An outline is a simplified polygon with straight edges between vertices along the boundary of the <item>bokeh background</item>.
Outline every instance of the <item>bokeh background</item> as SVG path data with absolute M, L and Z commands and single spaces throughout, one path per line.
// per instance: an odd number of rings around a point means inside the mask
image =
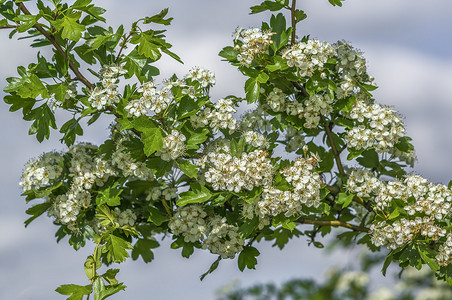
M 338 40 L 345 40 L 364 52 L 369 68 L 379 87 L 374 94 L 377 102 L 393 106 L 404 116 L 408 134 L 413 138 L 418 160 L 413 171 L 435 182 L 447 183 L 452 177 L 452 20 L 452 2 L 448 0 L 423 1 L 419 0 L 346 0 L 343 7 L 332 7 L 327 0 L 298 0 L 298 7 L 306 11 L 308 18 L 297 26 L 298 36 L 309 34 L 314 38 L 332 43 Z M 31 158 L 47 151 L 65 149 L 59 142 L 59 132 L 51 132 L 51 140 L 39 144 L 33 136 L 28 136 L 29 123 L 22 120 L 20 112 L 10 113 L 3 100 L 0 104 L 0 179 L 2 190 L 0 206 L 0 299 L 64 299 L 53 290 L 61 284 L 74 283 L 83 285 L 88 283 L 83 270 L 83 261 L 94 250 L 90 244 L 76 253 L 64 240 L 56 245 L 54 234 L 56 228 L 47 217 L 40 218 L 25 229 L 23 223 L 27 207 L 18 184 L 23 165 Z M 267 281 L 279 282 L 296 277 L 310 277 L 321 279 L 330 266 L 346 266 L 356 264 L 359 249 L 335 251 L 331 254 L 308 245 L 305 237 L 290 242 L 282 252 L 268 243 L 256 244 L 261 253 L 256 270 L 239 271 L 235 260 L 223 261 L 215 272 L 200 283 L 199 275 L 205 272 L 216 257 L 204 251 L 198 251 L 188 260 L 180 257 L 180 250 L 169 249 L 170 241 L 165 240 L 155 252 L 155 260 L 147 265 L 139 261 L 128 261 L 120 266 L 119 280 L 126 282 L 127 289 L 112 299 L 213 299 L 217 289 L 237 279 L 244 285 Z M 182 76 L 194 65 L 215 71 L 218 81 L 212 92 L 214 99 L 231 94 L 243 95 L 244 77 L 216 55 L 223 47 L 231 44 L 232 33 L 236 27 L 259 27 L 262 20 L 268 20 L 269 14 L 248 15 L 249 7 L 261 3 L 255 0 L 152 0 L 109 0 L 94 2 L 107 9 L 107 23 L 115 28 L 121 23 L 128 27 L 137 18 L 152 15 L 168 6 L 174 20 L 167 33 L 168 40 L 185 63 L 181 65 L 166 58 L 158 64 L 162 74 L 160 80 L 174 73 Z M 8 40 L 8 30 L 1 30 L 0 35 L 0 86 L 3 90 L 6 77 L 15 76 L 17 65 L 26 65 L 36 59 L 36 52 L 28 46 L 29 40 Z M 79 140 L 100 144 L 107 136 L 107 127 L 111 120 L 104 118 L 85 130 L 85 135 Z M 374 272 L 374 286 L 392 284 L 389 280 Z

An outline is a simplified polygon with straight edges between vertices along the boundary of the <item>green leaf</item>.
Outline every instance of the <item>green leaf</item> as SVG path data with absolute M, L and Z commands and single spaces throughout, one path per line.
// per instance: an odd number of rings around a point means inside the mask
M 209 189 L 204 186 L 201 185 L 197 182 L 195 182 L 190 184 L 191 187 L 189 191 L 180 193 L 180 197 L 177 201 L 177 205 L 180 206 L 184 206 L 188 204 L 197 203 L 203 203 L 209 200 L 212 196 L 212 194 Z
M 127 241 L 120 237 L 116 236 L 112 234 L 107 234 L 105 238 L 106 243 L 104 247 L 106 254 L 107 262 L 115 262 L 117 263 L 124 262 L 129 255 L 127 250 L 133 248 L 131 244 Z
M 258 250 L 255 248 L 251 246 L 245 246 L 240 254 L 238 258 L 238 266 L 241 271 L 242 271 L 246 268 L 251 269 L 255 269 L 255 265 L 257 264 L 257 260 L 256 257 L 260 254 Z
M 252 234 L 254 230 L 258 227 L 259 223 L 259 218 L 260 217 L 256 216 L 252 219 L 245 219 L 245 220 L 241 226 L 240 225 L 239 231 L 241 234 L 242 238 L 246 238 Z
M 93 288 L 94 300 L 103 300 L 113 295 L 126 288 L 126 286 L 122 283 L 116 285 L 105 287 L 103 279 L 101 277 L 97 277 L 93 284 Z
M 250 204 L 252 204 L 257 197 L 261 194 L 262 194 L 263 188 L 262 186 L 258 186 L 260 187 L 255 187 L 250 191 L 243 191 L 238 194 L 241 199 Z
M 187 96 L 182 98 L 177 109 L 178 120 L 180 120 L 192 116 L 190 115 L 194 115 L 199 111 L 200 107 L 196 101 L 195 103 L 195 100 Z
M 74 144 L 77 135 L 81 136 L 82 134 L 83 136 L 83 130 L 79 123 L 78 119 L 73 118 L 68 121 L 64 124 L 63 125 L 60 130 L 60 133 L 63 133 L 64 135 L 60 140 L 60 141 L 65 143 L 68 147 Z
M 256 102 L 259 98 L 260 92 L 260 86 L 258 81 L 254 78 L 249 78 L 245 83 L 245 85 L 246 99 L 249 104 L 252 103 Z
M 305 12 L 301 10 L 297 9 L 296 9 L 294 13 L 294 15 L 296 22 L 299 22 L 307 18 L 307 16 Z
M 71 296 L 66 299 L 69 300 L 83 300 L 84 295 L 89 295 L 92 291 L 92 287 L 91 285 L 81 286 L 73 284 L 64 284 L 66 285 L 62 285 L 55 290 L 57 292 L 62 295 L 69 295 Z
M 286 20 L 283 14 L 279 12 L 277 16 L 272 15 L 270 22 L 270 25 L 272 29 L 272 33 L 273 32 L 277 33 L 272 36 L 272 39 L 274 43 L 271 45 L 274 50 L 278 49 L 280 45 L 282 33 L 285 32 L 286 28 Z
M 373 149 L 368 149 L 370 150 L 363 151 L 361 154 L 362 157 L 360 157 L 356 159 L 363 167 L 371 169 L 375 169 L 379 167 L 379 158 L 377 152 Z
M 109 139 L 105 141 L 104 142 L 104 143 L 100 145 L 98 149 L 97 154 L 101 155 L 105 154 L 106 155 L 102 157 L 105 159 L 110 159 L 113 153 L 116 149 L 116 143 Z
M 200 277 L 201 282 L 208 274 L 210 274 L 217 269 L 222 258 L 219 256 L 212 264 L 208 270 L 203 274 Z
M 254 14 L 262 12 L 268 10 L 272 11 L 276 11 L 280 10 L 285 6 L 281 3 L 272 1 L 265 1 L 260 4 L 260 5 L 253 6 L 249 9 L 251 9 L 251 13 L 249 14 Z
M 200 243 L 198 242 L 193 243 L 191 242 L 185 242 L 184 238 L 182 237 L 178 237 L 171 245 L 171 249 L 175 249 L 182 248 L 182 253 L 181 253 L 183 257 L 188 258 L 194 253 L 194 249 L 195 245 L 198 249 L 200 247 Z
M 149 156 L 155 152 L 161 150 L 163 147 L 163 131 L 159 128 L 150 128 L 143 131 L 142 137 L 142 141 L 144 145 L 144 153 L 148 156 Z
M 20 21 L 21 24 L 20 25 L 17 29 L 18 32 L 24 32 L 28 30 L 34 26 L 37 23 L 41 16 L 40 14 L 36 15 L 32 15 L 24 14 L 25 15 L 20 15 L 15 18 L 15 20 Z
M 169 56 L 180 63 L 183 64 L 183 62 L 179 56 L 173 52 L 168 49 L 168 48 L 163 47 L 162 46 L 161 51 Z
M 177 162 L 177 164 L 181 171 L 186 175 L 191 178 L 197 178 L 198 171 L 198 167 L 187 160 L 182 159 L 178 159 Z
M 328 0 L 330 3 L 331 4 L 334 6 L 340 6 L 340 7 L 342 6 L 342 2 L 340 1 L 346 1 L 344 0 Z
M 406 136 L 399 138 L 397 145 L 396 143 L 395 146 L 395 147 L 401 151 L 405 152 L 409 152 L 413 150 L 414 150 L 414 146 L 409 142 L 413 139 L 409 138 L 411 137 Z
M 109 269 L 102 275 L 101 276 L 111 285 L 117 285 L 118 283 L 118 279 L 117 281 L 116 276 L 119 271 L 119 269 Z
M 137 260 L 140 255 L 142 257 L 143 261 L 147 263 L 152 261 L 154 259 L 154 255 L 152 251 L 150 250 L 159 247 L 160 245 L 157 241 L 150 239 L 138 239 L 133 248 L 131 256 L 133 260 Z
M 47 87 L 49 92 L 54 95 L 54 97 L 57 101 L 64 102 L 65 100 L 65 96 L 68 89 L 68 86 L 65 84 L 56 84 L 54 85 L 48 85 Z
M 225 60 L 232 62 L 236 62 L 237 60 L 237 56 L 240 52 L 232 47 L 233 46 L 229 46 L 225 47 L 220 51 L 218 55 L 221 57 L 225 58 Z
M 26 212 L 27 214 L 32 216 L 24 222 L 26 227 L 35 219 L 41 215 L 49 209 L 51 205 L 51 202 L 43 202 L 45 203 L 37 204 L 35 205 L 26 210 Z
M 143 55 L 139 54 L 136 46 L 127 56 L 124 57 L 125 62 L 124 69 L 128 71 L 125 77 L 130 79 L 134 74 L 138 78 L 141 83 L 151 80 L 155 76 L 159 75 L 160 73 L 159 69 L 151 65 L 152 60 Z
M 154 37 L 154 32 L 152 31 L 148 31 L 138 34 L 132 38 L 130 42 L 134 44 L 138 44 L 138 45 L 137 49 L 139 54 L 143 55 L 153 61 L 157 61 L 161 56 L 161 53 L 159 49 L 162 48 L 162 45 L 157 44 L 156 41 Z
M 269 78 L 269 77 L 265 72 L 261 72 L 256 79 L 258 82 L 262 84 L 267 82 Z
M 273 235 L 275 242 L 272 246 L 277 246 L 282 250 L 289 241 L 291 239 L 295 236 L 300 236 L 301 232 L 295 229 L 293 230 L 286 229 L 282 227 L 281 227 L 274 230 Z
M 437 272 L 439 269 L 440 268 L 436 261 L 429 256 L 435 256 L 430 254 L 428 249 L 427 248 L 423 246 L 419 246 L 418 249 L 420 255 L 423 261 L 435 272 Z
M 153 157 L 148 159 L 147 164 L 148 167 L 155 170 L 155 175 L 158 179 L 159 178 L 163 176 L 167 173 L 171 171 L 173 166 L 174 161 L 165 161 L 163 160 L 159 157 Z
M 119 189 L 116 187 L 120 184 L 117 181 L 113 186 L 109 187 L 104 190 L 98 192 L 98 194 L 96 198 L 96 204 L 99 206 L 105 204 L 109 205 L 110 206 L 116 206 L 120 205 L 121 201 L 120 195 L 123 191 L 123 189 Z
M 150 23 L 154 23 L 166 25 L 170 25 L 170 24 L 173 19 L 173 18 L 164 19 L 168 12 L 168 8 L 164 8 L 160 13 L 155 15 L 151 17 L 146 17 L 143 23 L 146 24 Z
M 45 102 L 43 105 L 32 110 L 28 115 L 24 116 L 24 120 L 30 121 L 34 120 L 34 121 L 29 130 L 29 135 L 36 134 L 37 141 L 42 142 L 44 138 L 48 139 L 50 135 L 50 127 L 57 129 L 54 115 L 52 111 Z
M 47 89 L 37 75 L 28 72 L 22 67 L 18 67 L 18 72 L 22 74 L 22 78 L 18 78 L 12 77 L 6 79 L 10 83 L 3 90 L 7 93 L 17 92 L 15 93 L 22 98 L 31 98 L 36 99 L 40 94 L 44 98 L 49 98 L 49 95 Z
M 102 265 L 100 261 L 96 261 L 93 256 L 94 255 L 89 255 L 91 256 L 88 256 L 84 264 L 84 269 L 87 276 L 89 280 L 92 280 L 93 278 L 96 274 L 95 270 L 99 269 L 101 266 Z
M 81 16 L 81 12 L 76 12 L 78 13 L 64 15 L 62 18 L 57 20 L 53 22 L 53 26 L 59 31 L 61 31 L 61 35 L 63 39 L 67 39 L 78 42 L 82 36 L 83 31 L 85 30 L 85 26 L 79 23 L 78 22 Z
M 199 144 L 200 144 L 206 141 L 210 132 L 207 128 L 192 130 L 188 128 L 184 127 L 182 131 L 183 134 L 187 137 L 186 144 L 186 148 L 189 149 L 195 149 L 195 150 L 199 149 Z
M 148 210 L 150 214 L 148 220 L 158 226 L 162 225 L 165 222 L 169 221 L 170 219 L 168 215 L 164 214 L 163 214 L 156 208 L 152 206 L 150 206 L 149 205 Z
M 352 201 L 354 197 L 354 194 L 339 193 L 337 199 L 336 203 L 338 204 L 342 204 L 342 208 L 348 207 Z
M 19 96 L 14 93 L 15 94 L 5 96 L 4 99 L 5 103 L 10 104 L 11 106 L 9 110 L 9 111 L 13 112 L 18 110 L 21 109 L 23 110 L 23 114 L 24 116 L 30 113 L 36 101 L 34 98 L 23 98 Z

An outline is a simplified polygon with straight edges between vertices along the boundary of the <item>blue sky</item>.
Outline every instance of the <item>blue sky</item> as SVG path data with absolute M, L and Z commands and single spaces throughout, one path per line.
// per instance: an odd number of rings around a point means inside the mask
M 310 34 L 315 38 L 332 42 L 345 39 L 365 53 L 370 71 L 379 86 L 375 93 L 377 102 L 394 106 L 405 118 L 408 134 L 413 138 L 418 158 L 414 171 L 436 182 L 447 183 L 452 177 L 451 141 L 452 109 L 452 2 L 445 0 L 430 1 L 410 0 L 346 0 L 342 8 L 330 6 L 327 0 L 298 0 L 299 8 L 305 9 L 309 18 L 298 26 L 299 35 Z M 52 132 L 52 139 L 41 144 L 27 134 L 29 124 L 22 120 L 20 113 L 9 113 L 7 105 L 2 102 L 0 106 L 0 135 L 3 142 L 0 151 L 1 180 L 3 189 L 0 210 L 0 299 L 63 299 L 53 291 L 58 285 L 68 283 L 86 284 L 82 263 L 92 250 L 90 245 L 76 253 L 64 241 L 57 245 L 54 238 L 55 227 L 45 216 L 24 229 L 26 206 L 18 184 L 21 171 L 27 160 L 49 150 L 65 148 L 58 144 L 59 133 Z M 216 257 L 200 250 L 189 260 L 181 258 L 178 250 L 170 250 L 166 241 L 155 253 L 156 260 L 149 264 L 131 261 L 122 265 L 119 279 L 126 282 L 127 290 L 113 299 L 138 299 L 154 297 L 160 299 L 211 299 L 216 289 L 238 278 L 243 284 L 273 280 L 278 281 L 295 277 L 321 277 L 330 265 L 345 265 L 356 260 L 357 251 L 338 252 L 331 256 L 322 251 L 308 247 L 304 237 L 290 243 L 283 252 L 266 244 L 258 244 L 261 254 L 256 271 L 239 272 L 234 261 L 224 261 L 213 275 L 201 283 L 198 278 Z M 155 14 L 165 7 L 170 7 L 170 15 L 175 18 L 167 33 L 168 39 L 174 46 L 173 50 L 181 56 L 186 64 L 182 65 L 167 60 L 159 64 L 164 78 L 172 73 L 185 74 L 193 65 L 212 69 L 217 75 L 217 84 L 213 91 L 214 99 L 230 94 L 243 95 L 243 77 L 230 66 L 220 60 L 217 54 L 223 46 L 230 44 L 232 33 L 237 26 L 256 27 L 269 16 L 264 14 L 248 16 L 249 6 L 256 5 L 259 1 L 178 0 L 130 1 L 98 1 L 108 9 L 107 20 L 114 27 L 123 22 L 126 26 L 139 17 Z M 7 31 L 0 31 L 0 88 L 5 86 L 5 78 L 16 74 L 18 64 L 28 65 L 36 56 L 35 50 L 28 47 L 27 41 L 7 40 Z M 84 129 L 86 134 L 81 140 L 100 144 L 105 137 L 109 120 L 102 120 L 93 127 Z

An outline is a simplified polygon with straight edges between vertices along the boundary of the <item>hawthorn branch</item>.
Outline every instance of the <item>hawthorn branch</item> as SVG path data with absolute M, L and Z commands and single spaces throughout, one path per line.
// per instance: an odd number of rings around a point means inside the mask
M 50 33 L 45 30 L 42 26 L 35 24 L 33 27 L 39 31 L 39 32 L 45 36 L 45 38 L 49 40 L 58 52 L 62 55 L 64 59 L 67 59 L 70 68 L 74 73 L 77 79 L 83 83 L 84 85 L 90 89 L 94 89 L 94 85 L 85 78 L 74 63 L 70 58 L 71 57 L 67 57 L 65 52 L 55 39 L 55 37 Z M 14 2 L 25 15 L 31 15 L 31 14 L 23 3 L 20 3 Z
M 310 224 L 318 226 L 333 226 L 342 227 L 350 229 L 354 231 L 366 232 L 366 233 L 370 231 L 370 229 L 366 227 L 362 227 L 344 222 L 343 221 L 335 220 L 327 221 L 329 220 L 318 220 L 307 218 L 300 218 L 295 221 L 296 222 L 302 224 Z
M 301 94 L 305 97 L 309 97 L 309 94 L 303 86 L 303 85 L 298 82 L 292 82 L 293 86 L 298 90 L 299 90 Z
M 320 116 L 324 124 L 324 128 L 327 135 L 327 138 L 330 144 L 338 169 L 340 175 L 345 176 L 345 173 L 341 161 L 339 153 L 334 142 L 333 135 L 330 127 L 332 123 L 327 123 L 324 117 L 322 115 Z
M 65 52 L 55 39 L 55 37 L 44 29 L 44 28 L 39 25 L 32 26 L 35 28 L 49 40 L 55 48 L 63 57 L 63 58 L 68 60 L 69 66 L 75 75 L 77 80 L 81 81 L 87 88 L 91 90 L 94 89 L 94 85 L 85 77 L 83 75 L 78 68 L 70 58 L 71 57 L 67 57 Z M 27 15 L 31 15 L 31 14 L 23 3 L 19 3 L 15 2 L 15 3 L 20 9 L 23 13 Z M 114 107 L 110 106 L 106 107 L 106 109 L 114 114 L 115 118 L 120 118 L 123 116 L 113 111 L 115 111 Z M 141 133 L 133 129 L 131 130 L 139 137 L 141 137 Z
M 0 26 L 0 29 L 6 29 L 17 28 L 20 26 L 18 25 L 6 25 L 4 26 Z
M 291 38 L 291 45 L 293 45 L 295 44 L 296 32 L 296 21 L 295 14 L 296 0 L 294 0 L 292 1 L 291 12 L 291 20 L 293 31 L 292 29 Z
M 366 208 L 369 212 L 374 212 L 374 210 L 372 206 L 369 202 L 364 201 L 361 197 L 355 196 L 354 195 L 353 201 L 360 204 Z M 329 190 L 331 194 L 335 196 L 340 193 L 340 188 L 336 186 L 325 186 L 326 189 Z

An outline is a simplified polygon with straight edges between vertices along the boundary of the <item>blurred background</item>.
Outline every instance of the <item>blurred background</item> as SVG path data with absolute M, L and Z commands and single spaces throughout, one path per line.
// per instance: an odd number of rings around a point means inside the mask
M 447 184 L 452 177 L 452 131 L 452 17 L 452 2 L 447 0 L 426 1 L 416 0 L 345 0 L 343 7 L 333 7 L 325 0 L 298 0 L 298 8 L 305 10 L 309 17 L 298 25 L 297 34 L 301 36 L 308 34 L 313 38 L 332 43 L 344 39 L 363 52 L 368 61 L 369 73 L 374 76 L 379 87 L 374 93 L 377 102 L 392 106 L 404 116 L 408 135 L 412 137 L 418 159 L 413 172 L 422 175 L 432 181 Z M 0 207 L 0 299 L 64 299 L 53 290 L 65 283 L 89 284 L 83 270 L 83 261 L 93 250 L 91 244 L 76 252 L 63 240 L 57 246 L 54 236 L 56 228 L 48 218 L 42 216 L 25 229 L 23 224 L 27 207 L 18 183 L 24 165 L 29 159 L 47 151 L 65 149 L 59 142 L 60 134 L 52 131 L 50 140 L 39 144 L 33 136 L 28 136 L 29 123 L 22 120 L 20 112 L 10 113 L 8 105 L 0 101 L 0 168 L 0 180 L 3 192 Z M 198 251 L 188 260 L 180 257 L 180 250 L 169 249 L 170 241 L 163 241 L 155 253 L 155 260 L 147 265 L 139 261 L 128 261 L 120 266 L 119 280 L 124 281 L 128 288 L 111 299 L 213 299 L 216 290 L 237 279 L 244 285 L 271 281 L 277 283 L 298 277 L 322 279 L 329 266 L 355 266 L 360 249 L 337 250 L 329 254 L 325 249 L 309 248 L 305 237 L 290 242 L 282 252 L 263 241 L 256 246 L 261 253 L 256 270 L 238 271 L 236 260 L 222 261 L 218 269 L 201 283 L 199 277 L 217 257 L 204 251 Z M 268 21 L 269 14 L 248 15 L 250 6 L 260 4 L 258 0 L 189 0 L 126 0 L 93 1 L 106 9 L 107 24 L 115 28 L 122 23 L 128 31 L 132 22 L 141 17 L 153 15 L 166 7 L 170 8 L 169 14 L 174 20 L 167 33 L 167 39 L 173 46 L 172 50 L 186 63 L 182 66 L 166 57 L 158 65 L 162 74 L 157 80 L 161 80 L 175 73 L 182 77 L 191 67 L 200 66 L 216 72 L 217 83 L 212 92 L 213 100 L 232 94 L 243 96 L 244 78 L 240 73 L 217 56 L 222 47 L 232 44 L 232 33 L 236 27 L 260 27 L 261 21 Z M 0 31 L 0 91 L 6 84 L 5 77 L 16 76 L 17 65 L 27 65 L 36 59 L 36 51 L 29 47 L 30 40 L 8 40 L 8 29 Z M 112 120 L 105 117 L 90 127 L 84 127 L 85 135 L 79 140 L 99 144 L 108 136 L 107 127 Z M 371 277 L 373 288 L 392 284 L 391 278 L 384 278 L 377 270 Z

